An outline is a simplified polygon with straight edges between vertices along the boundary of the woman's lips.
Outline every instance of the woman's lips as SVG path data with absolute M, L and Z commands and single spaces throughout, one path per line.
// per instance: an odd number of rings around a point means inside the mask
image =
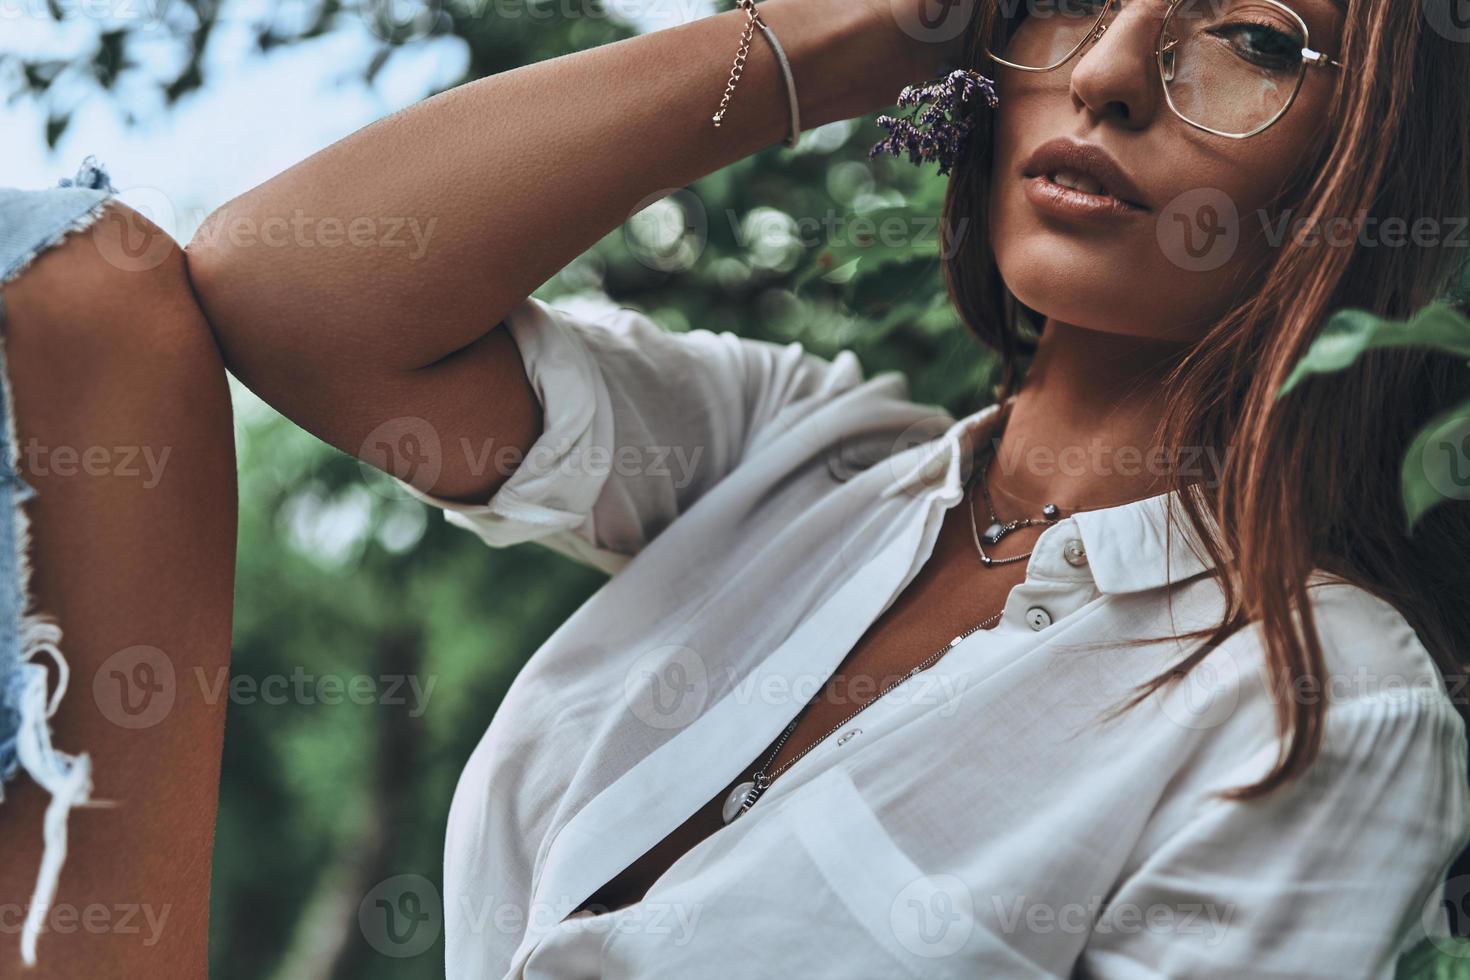
M 1034 176 L 1022 178 L 1026 196 L 1033 206 L 1044 213 L 1062 218 L 1083 219 L 1119 219 L 1139 216 L 1146 213 L 1146 209 L 1100 191 L 1100 185 L 1094 178 L 1073 174 L 1060 173 Z M 1057 178 L 1078 186 L 1067 186 L 1057 182 Z
M 1026 180 L 1027 192 L 1035 204 L 1049 213 L 1068 218 L 1088 218 L 1132 216 L 1150 210 L 1150 200 L 1131 178 L 1126 168 L 1102 145 L 1073 137 L 1060 136 L 1046 141 L 1037 146 L 1022 166 L 1022 175 Z

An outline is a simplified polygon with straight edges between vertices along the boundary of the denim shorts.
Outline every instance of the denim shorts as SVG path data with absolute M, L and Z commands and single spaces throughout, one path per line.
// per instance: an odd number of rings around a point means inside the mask
M 33 608 L 28 588 L 27 519 L 22 504 L 35 493 L 17 471 L 18 448 L 3 345 L 5 312 L 0 292 L 0 800 L 4 799 L 4 786 L 22 770 L 50 793 L 51 800 L 46 810 L 38 878 L 21 935 L 21 952 L 24 963 L 34 965 L 37 939 L 53 896 L 66 849 L 66 820 L 71 807 L 89 801 L 91 786 L 89 756 L 62 752 L 53 746 L 49 721 L 67 688 L 68 669 L 59 647 L 62 631 L 44 613 Z M 61 180 L 57 187 L 39 190 L 0 189 L 0 287 L 18 277 L 39 254 L 63 241 L 67 235 L 87 229 L 98 218 L 115 192 L 105 171 L 88 156 L 74 178 Z M 48 696 L 48 666 L 55 672 L 55 691 Z

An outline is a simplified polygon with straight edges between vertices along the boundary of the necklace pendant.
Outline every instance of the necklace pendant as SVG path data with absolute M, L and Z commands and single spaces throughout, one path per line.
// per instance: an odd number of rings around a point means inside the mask
M 992 545 L 996 544 L 1004 537 L 1008 530 L 1003 524 L 998 522 L 990 524 L 983 535 L 983 540 L 987 543 Z
M 744 812 L 744 805 L 746 800 L 755 788 L 755 783 L 751 781 L 746 781 L 735 786 L 727 796 L 722 809 L 722 819 L 725 824 L 729 824 Z
M 1056 520 L 1060 514 L 1059 508 L 1054 503 L 1047 503 L 1042 510 L 1043 516 L 1049 520 Z

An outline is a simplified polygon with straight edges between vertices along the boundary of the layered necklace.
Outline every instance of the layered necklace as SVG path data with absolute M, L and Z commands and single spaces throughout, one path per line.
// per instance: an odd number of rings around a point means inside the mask
M 1057 523 L 1061 518 L 1060 508 L 1054 503 L 1047 503 L 1042 507 L 1041 518 L 1030 517 L 1004 521 L 997 515 L 988 487 L 988 469 L 996 453 L 992 450 L 985 458 L 979 470 L 978 479 L 972 481 L 971 486 L 978 483 L 985 501 L 990 522 L 983 536 L 978 531 L 972 493 L 967 490 L 967 502 L 974 540 L 982 564 L 986 567 L 1007 564 L 1029 558 L 1031 553 L 1000 559 L 990 557 L 985 551 L 982 542 L 995 546 L 1007 535 L 1022 528 L 1033 526 L 1048 526 Z

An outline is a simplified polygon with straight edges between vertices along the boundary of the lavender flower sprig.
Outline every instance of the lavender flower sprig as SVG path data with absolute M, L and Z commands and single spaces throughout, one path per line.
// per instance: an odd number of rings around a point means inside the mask
M 969 103 L 977 95 L 982 95 L 991 109 L 999 104 L 993 80 L 962 67 L 954 70 L 942 78 L 923 85 L 906 86 L 900 94 L 897 105 L 910 109 L 906 116 L 880 115 L 875 122 L 890 134 L 874 145 L 867 154 L 870 159 L 885 152 L 896 157 L 907 155 L 910 162 L 916 165 L 926 162 L 938 162 L 940 177 L 950 173 L 961 157 L 975 125 L 974 119 L 969 113 Z

